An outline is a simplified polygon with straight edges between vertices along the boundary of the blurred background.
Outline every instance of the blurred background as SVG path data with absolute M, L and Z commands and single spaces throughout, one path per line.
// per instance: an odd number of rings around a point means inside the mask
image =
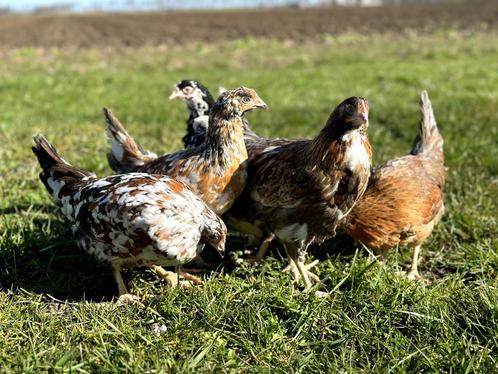
M 498 21 L 497 1 L 489 0 L 259 0 L 188 0 L 184 1 L 158 0 L 2 0 L 0 4 L 0 13 L 7 16 L 0 18 L 0 49 L 21 47 L 102 46 L 111 47 L 175 44 L 190 41 L 217 41 L 231 40 L 247 37 L 258 37 L 298 41 L 323 38 L 329 35 L 356 33 L 364 34 L 414 31 L 427 33 L 439 30 L 485 30 L 495 27 Z
M 57 12 L 80 11 L 118 11 L 169 10 L 243 8 L 273 7 L 288 6 L 299 7 L 320 6 L 341 5 L 374 6 L 392 4 L 425 3 L 434 3 L 441 0 L 258 0 L 254 1 L 244 0 L 186 0 L 182 1 L 168 0 L 104 0 L 102 1 L 90 0 L 4 0 L 2 10 L 6 12 Z M 460 0 L 453 0 L 454 3 Z

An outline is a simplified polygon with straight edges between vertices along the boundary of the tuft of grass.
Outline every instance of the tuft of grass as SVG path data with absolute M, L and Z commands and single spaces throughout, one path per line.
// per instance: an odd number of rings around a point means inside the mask
M 107 51 L 20 50 L 7 54 L 0 62 L 0 299 L 1 370 L 21 372 L 59 371 L 70 372 L 120 371 L 141 372 L 189 371 L 364 372 L 496 372 L 498 349 L 498 200 L 498 137 L 496 110 L 498 103 L 498 37 L 494 34 L 442 32 L 432 35 L 339 36 L 326 38 L 326 42 L 300 44 L 252 39 L 216 44 L 125 50 L 115 54 Z M 355 249 L 348 238 L 339 237 L 311 250 L 312 255 L 322 260 L 317 270 L 331 293 L 326 299 L 300 292 L 280 270 L 286 262 L 276 252 L 259 267 L 234 266 L 242 241 L 232 237 L 227 248 L 235 253 L 214 272 L 204 276 L 207 285 L 189 290 L 169 290 L 149 270 L 135 269 L 124 274 L 133 291 L 141 297 L 143 306 L 118 307 L 113 300 L 117 290 L 108 269 L 77 249 L 66 224 L 37 178 L 38 167 L 30 150 L 32 134 L 43 132 L 69 162 L 102 175 L 111 174 L 105 158 L 107 147 L 100 108 L 109 105 L 133 135 L 147 148 L 159 153 L 180 149 L 187 114 L 182 104 L 165 100 L 174 82 L 188 77 L 200 80 L 216 93 L 218 85 L 254 87 L 272 110 L 248 115 L 254 130 L 264 136 L 313 137 L 321 128 L 333 107 L 348 95 L 367 96 L 371 105 L 371 126 L 369 130 L 377 164 L 408 152 L 419 122 L 418 96 L 421 89 L 428 89 L 445 143 L 446 162 L 450 170 L 445 199 L 446 215 L 424 247 L 421 271 L 432 283 L 411 283 L 397 273 L 410 261 L 410 252 L 394 249 L 385 265 L 379 264 L 364 251 Z

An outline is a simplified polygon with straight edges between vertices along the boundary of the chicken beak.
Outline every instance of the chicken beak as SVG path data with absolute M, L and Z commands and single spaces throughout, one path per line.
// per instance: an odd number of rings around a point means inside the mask
M 175 88 L 169 97 L 169 100 L 178 99 L 182 98 L 182 95 L 181 91 L 177 88 Z
M 349 122 L 350 122 L 352 128 L 356 129 L 361 127 L 363 125 L 368 123 L 368 116 L 362 113 L 357 113 L 351 117 Z
M 210 240 L 206 243 L 208 244 L 218 252 L 221 258 L 224 258 L 225 253 L 226 233 L 227 232 L 220 232 L 218 237 L 214 240 Z
M 269 107 L 262 99 L 258 98 L 256 101 L 254 106 L 257 108 L 259 108 L 267 110 L 269 109 Z
M 221 242 L 217 243 L 218 244 L 214 246 L 215 250 L 218 252 L 222 259 L 223 257 L 224 259 L 225 251 L 225 242 L 223 239 Z

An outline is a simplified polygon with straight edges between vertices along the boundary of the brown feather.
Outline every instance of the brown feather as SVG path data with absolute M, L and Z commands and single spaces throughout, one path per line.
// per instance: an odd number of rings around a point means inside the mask
M 444 165 L 443 140 L 438 131 L 431 105 L 427 93 L 423 92 L 421 96 L 421 108 L 422 118 L 419 133 L 414 143 L 412 154 L 388 162 L 376 168 L 372 172 L 367 190 L 363 196 L 353 209 L 344 225 L 346 232 L 356 240 L 375 250 L 383 250 L 399 246 L 418 246 L 425 241 L 441 218 L 444 211 L 443 190 L 447 172 Z

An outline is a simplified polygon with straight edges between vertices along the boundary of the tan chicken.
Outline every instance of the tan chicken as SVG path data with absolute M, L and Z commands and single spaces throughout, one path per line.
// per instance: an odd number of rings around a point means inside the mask
M 249 88 L 241 87 L 236 89 L 225 91 L 219 98 L 211 109 L 209 119 L 209 126 L 206 139 L 201 145 L 159 157 L 143 157 L 150 156 L 150 152 L 144 150 L 131 138 L 123 127 L 110 111 L 104 110 L 106 119 L 108 135 L 110 139 L 112 148 L 108 156 L 112 169 L 118 172 L 139 172 L 169 175 L 186 184 L 205 201 L 208 206 L 220 215 L 230 208 L 245 186 L 247 174 L 247 153 L 244 142 L 243 130 L 244 126 L 243 119 L 244 113 L 255 108 L 267 108 L 266 104 L 259 97 L 255 91 Z
M 389 161 L 385 164 L 373 169 L 367 190 L 363 196 L 355 206 L 344 222 L 343 228 L 354 239 L 382 255 L 388 250 L 400 246 L 406 246 L 414 248 L 411 269 L 408 274 L 409 279 L 419 279 L 418 265 L 421 246 L 431 233 L 434 227 L 440 220 L 444 212 L 443 189 L 447 172 L 444 165 L 443 140 L 438 130 L 430 101 L 427 92 L 423 90 L 420 103 L 421 117 L 419 132 L 409 155 Z
M 347 215 L 366 189 L 371 168 L 371 148 L 367 137 L 368 117 L 368 103 L 364 98 L 352 97 L 341 103 L 331 114 L 325 126 L 314 140 L 296 140 L 280 146 L 271 147 L 257 156 L 251 161 L 247 188 L 230 213 L 232 219 L 245 224 L 244 232 L 254 233 L 261 232 L 274 233 L 284 246 L 289 260 L 289 269 L 296 280 L 302 280 L 306 288 L 312 287 L 312 280 L 319 281 L 318 277 L 309 271 L 310 266 L 305 264 L 307 248 L 313 241 L 318 243 L 335 235 L 337 226 Z
M 213 105 L 214 102 L 208 89 L 198 81 L 192 80 L 182 80 L 175 85 L 169 99 L 178 99 L 185 102 L 189 113 L 187 132 L 183 138 L 185 148 L 190 148 L 202 143 L 206 137 L 208 127 L 208 123 L 206 114 Z M 251 257 L 249 261 L 258 262 L 263 258 L 275 236 L 273 233 L 260 229 L 249 223 L 247 223 L 243 216 L 244 207 L 239 205 L 236 209 L 238 214 L 233 214 L 229 209 L 223 217 L 227 222 L 230 228 L 250 236 L 247 252 L 251 253 L 254 246 L 259 249 L 256 255 Z M 263 138 L 258 136 L 251 128 L 246 118 L 244 118 L 244 139 L 248 155 L 249 168 L 252 160 L 257 158 L 261 153 L 272 148 L 286 144 L 295 140 L 279 138 Z M 150 160 L 150 152 L 144 150 L 143 154 L 145 158 Z

